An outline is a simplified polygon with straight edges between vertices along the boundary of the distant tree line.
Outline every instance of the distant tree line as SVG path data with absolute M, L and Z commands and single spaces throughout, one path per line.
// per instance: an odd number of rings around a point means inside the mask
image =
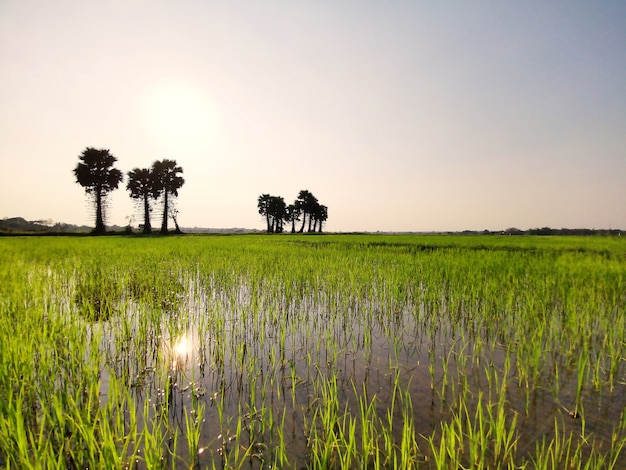
M 533 228 L 525 230 L 521 230 L 516 228 L 509 228 L 500 233 L 511 235 L 546 235 L 577 236 L 600 235 L 621 235 L 624 231 L 617 229 L 598 229 L 576 228 L 572 229 L 568 228 L 562 228 L 558 229 L 547 227 L 543 227 L 541 228 Z
M 512 235 L 516 236 L 527 235 L 534 235 L 545 236 L 549 235 L 568 236 L 621 236 L 626 234 L 626 230 L 615 229 L 611 229 L 565 228 L 561 228 L 557 229 L 548 227 L 534 228 L 524 230 L 513 227 L 502 230 L 486 230 L 479 231 L 465 230 L 461 232 L 443 232 L 449 234 L 476 235 Z
M 180 175 L 183 171 L 182 167 L 178 166 L 175 160 L 164 159 L 154 162 L 150 168 L 136 168 L 128 172 L 128 179 L 126 189 L 130 192 L 130 196 L 141 204 L 143 215 L 143 233 L 148 234 L 152 232 L 150 217 L 153 203 L 160 198 L 162 205 L 162 216 L 161 233 L 168 233 L 168 219 L 172 218 L 176 228 L 176 232 L 180 232 L 174 200 L 185 181 Z M 105 213 L 107 206 L 107 198 L 112 191 L 116 189 L 123 180 L 123 173 L 114 167 L 117 158 L 112 155 L 108 149 L 98 149 L 87 147 L 79 157 L 79 162 L 74 170 L 77 183 L 84 187 L 87 195 L 93 198 L 95 213 L 95 227 L 92 233 L 99 234 L 105 233 Z
M 267 233 L 283 233 L 285 224 L 291 224 L 291 233 L 296 233 L 296 225 L 298 222 L 299 228 L 297 232 L 302 233 L 307 227 L 307 232 L 322 232 L 323 223 L 328 219 L 328 210 L 327 206 L 320 204 L 317 198 L 307 190 L 301 190 L 298 195 L 294 203 L 287 205 L 282 196 L 275 196 L 268 194 L 263 194 L 258 197 L 258 210 L 261 215 L 265 217 L 267 226 Z

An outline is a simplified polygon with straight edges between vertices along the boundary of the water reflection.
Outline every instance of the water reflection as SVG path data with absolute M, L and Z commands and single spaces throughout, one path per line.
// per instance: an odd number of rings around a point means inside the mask
M 175 340 L 173 348 L 172 369 L 176 369 L 187 363 L 188 360 L 192 352 L 192 343 L 186 334 L 179 337 Z
M 518 416 L 519 456 L 531 455 L 539 436 L 552 436 L 556 418 L 565 432 L 580 433 L 581 419 L 564 419 L 556 400 L 571 410 L 575 401 L 576 371 L 561 363 L 559 378 L 539 377 L 540 386 L 525 387 L 516 380 L 517 356 L 494 339 L 473 332 L 461 323 L 448 321 L 445 307 L 428 315 L 424 305 L 407 303 L 402 309 L 369 299 L 342 306 L 307 295 L 293 302 L 262 303 L 245 284 L 236 293 L 208 292 L 196 287 L 181 303 L 181 311 L 145 322 L 145 310 L 131 310 L 119 325 L 113 320 L 105 337 L 109 370 L 119 377 L 127 377 L 140 406 L 147 400 L 150 418 L 165 410 L 170 433 L 178 433 L 177 454 L 182 461 L 205 467 L 242 463 L 237 451 L 252 458 L 251 468 L 262 468 L 261 462 L 288 461 L 291 466 L 306 466 L 311 422 L 319 407 L 330 400 L 358 417 L 361 404 L 355 390 L 372 399 L 378 413 L 393 424 L 393 430 L 401 429 L 405 418 L 399 407 L 390 411 L 397 387 L 406 391 L 413 403 L 405 408 L 415 423 L 414 436 L 431 436 L 454 417 L 455 404 L 462 400 L 474 414 L 481 390 L 497 399 L 500 390 L 505 390 L 508 414 Z M 595 445 L 610 446 L 612 431 L 626 402 L 626 388 L 618 387 L 609 397 L 586 389 L 583 397 L 588 408 L 596 411 L 586 417 L 585 426 L 603 439 Z M 276 454 L 281 445 L 286 456 Z M 495 383 L 508 384 L 496 390 Z M 198 441 L 192 439 L 197 431 Z

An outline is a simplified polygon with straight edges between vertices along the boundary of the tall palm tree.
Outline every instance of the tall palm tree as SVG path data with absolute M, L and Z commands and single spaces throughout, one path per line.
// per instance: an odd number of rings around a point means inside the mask
M 311 229 L 312 219 L 311 215 L 314 211 L 317 204 L 317 198 L 311 193 L 307 190 L 301 190 L 298 195 L 298 197 L 295 202 L 295 204 L 302 212 L 302 224 L 300 228 L 299 232 L 303 232 L 307 218 L 307 214 L 309 217 L 309 223 L 308 230 L 310 233 Z
M 257 205 L 259 214 L 266 218 L 267 228 L 267 233 L 270 233 L 272 230 L 271 218 L 270 207 L 272 196 L 269 194 L 263 194 L 259 196 Z
M 136 168 L 128 172 L 128 180 L 126 188 L 131 194 L 131 198 L 143 201 L 144 222 L 143 227 L 143 234 L 151 234 L 150 211 L 151 213 L 150 198 L 156 199 L 158 197 L 158 193 L 155 189 L 155 183 L 151 169 L 147 168 Z
M 170 215 L 169 210 L 169 199 L 170 195 L 174 197 L 179 195 L 177 190 L 181 188 L 185 181 L 178 173 L 183 173 L 182 167 L 178 166 L 175 160 L 164 159 L 164 160 L 154 162 L 152 168 L 152 172 L 154 176 L 156 192 L 163 198 L 163 219 L 161 229 L 162 234 L 168 233 L 168 219 Z
M 283 233 L 283 222 L 287 215 L 286 208 L 287 207 L 283 198 L 279 196 L 272 196 L 270 204 L 270 211 L 272 218 L 272 231 L 279 233 Z
M 291 222 L 292 226 L 291 227 L 291 233 L 296 233 L 295 227 L 295 223 L 300 220 L 301 210 L 296 203 L 287 205 L 286 212 L 287 215 L 285 219 L 287 222 Z
M 288 218 L 287 207 L 283 198 L 284 197 L 277 196 L 273 196 L 269 194 L 262 194 L 258 199 L 258 210 L 260 214 L 266 218 L 267 228 L 267 233 L 273 233 L 271 232 L 281 233 L 283 230 L 283 222 Z
M 322 232 L 322 228 L 323 222 L 325 222 L 328 218 L 328 210 L 327 206 L 319 204 L 317 208 L 315 215 L 316 224 L 318 221 L 319 223 L 318 232 L 320 233 Z
M 74 174 L 76 178 L 76 182 L 85 188 L 86 193 L 93 196 L 95 201 L 96 225 L 93 233 L 98 234 L 102 234 L 106 232 L 105 223 L 105 208 L 106 196 L 112 191 L 117 188 L 119 184 L 123 179 L 123 173 L 119 170 L 112 167 L 117 160 L 108 149 L 98 149 L 87 147 L 79 157 L 79 162 L 74 170 Z

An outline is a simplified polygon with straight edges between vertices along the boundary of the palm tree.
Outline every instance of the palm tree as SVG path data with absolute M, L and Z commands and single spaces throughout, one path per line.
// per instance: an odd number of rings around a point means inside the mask
M 142 168 L 144 169 L 136 168 L 128 172 L 128 180 L 126 188 L 131 194 L 131 198 L 143 201 L 144 222 L 143 227 L 143 233 L 147 234 L 151 233 L 150 213 L 152 209 L 150 205 L 150 197 L 155 199 L 158 197 L 158 193 L 155 189 L 155 183 L 151 169 Z
M 154 162 L 152 168 L 152 172 L 154 176 L 155 186 L 155 190 L 159 195 L 163 197 L 163 219 L 161 229 L 161 233 L 166 234 L 168 231 L 168 219 L 170 215 L 169 210 L 169 196 L 177 196 L 179 190 L 186 181 L 178 174 L 183 172 L 182 167 L 178 166 L 175 160 L 164 159 L 164 160 Z
M 318 231 L 320 234 L 322 232 L 322 228 L 323 222 L 327 221 L 328 215 L 328 210 L 327 206 L 323 205 L 318 205 L 315 215 L 316 224 L 318 222 L 319 222 L 319 226 Z
M 308 230 L 310 233 L 312 226 L 311 228 L 312 221 L 311 215 L 314 211 L 317 204 L 317 198 L 311 193 L 307 190 L 301 190 L 298 195 L 298 197 L 295 202 L 296 207 L 300 209 L 303 215 L 302 219 L 302 223 L 301 227 L 299 231 L 300 233 L 304 231 L 305 223 L 307 219 L 307 215 L 309 215 L 309 223 Z
M 93 196 L 95 200 L 96 224 L 93 234 L 102 234 L 106 232 L 105 223 L 105 203 L 107 194 L 117 188 L 119 184 L 123 179 L 123 173 L 119 170 L 112 167 L 117 160 L 108 149 L 98 149 L 87 147 L 79 157 L 79 162 L 74 171 L 76 182 L 85 188 L 86 193 Z
M 272 196 L 269 194 L 262 194 L 258 199 L 258 213 L 266 218 L 267 228 L 267 233 L 270 233 L 272 230 L 271 220 L 270 205 Z
M 295 233 L 295 222 L 300 220 L 301 213 L 301 209 L 298 205 L 294 203 L 287 206 L 286 210 L 286 214 L 287 214 L 285 219 L 287 222 L 291 222 L 292 226 L 291 229 L 291 233 Z
M 273 196 L 269 194 L 262 194 L 258 199 L 258 210 L 260 214 L 266 218 L 267 228 L 267 233 L 273 233 L 271 232 L 281 233 L 283 230 L 283 221 L 287 219 L 288 215 L 287 211 L 287 207 L 283 198 L 279 196 Z
M 277 196 L 272 196 L 270 204 L 270 211 L 272 218 L 272 228 L 274 232 L 279 233 L 283 233 L 283 222 L 287 215 L 286 209 L 286 205 L 283 197 Z

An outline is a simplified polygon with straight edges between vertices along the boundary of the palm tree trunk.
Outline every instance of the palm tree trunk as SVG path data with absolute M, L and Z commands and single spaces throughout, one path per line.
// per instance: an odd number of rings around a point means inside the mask
M 98 234 L 102 234 L 106 231 L 103 219 L 103 206 L 102 208 L 103 200 L 102 192 L 99 187 L 96 190 L 96 224 L 95 228 L 94 233 Z
M 149 197 L 148 195 L 144 195 L 144 222 L 143 233 L 146 234 L 150 234 L 151 232 L 150 214 Z
M 164 201 L 163 218 L 161 230 L 161 233 L 166 234 L 168 231 L 168 192 L 166 189 L 164 192 Z
M 301 228 L 299 229 L 299 233 L 302 233 L 304 230 L 306 218 L 306 212 L 303 212 L 303 218 Z

